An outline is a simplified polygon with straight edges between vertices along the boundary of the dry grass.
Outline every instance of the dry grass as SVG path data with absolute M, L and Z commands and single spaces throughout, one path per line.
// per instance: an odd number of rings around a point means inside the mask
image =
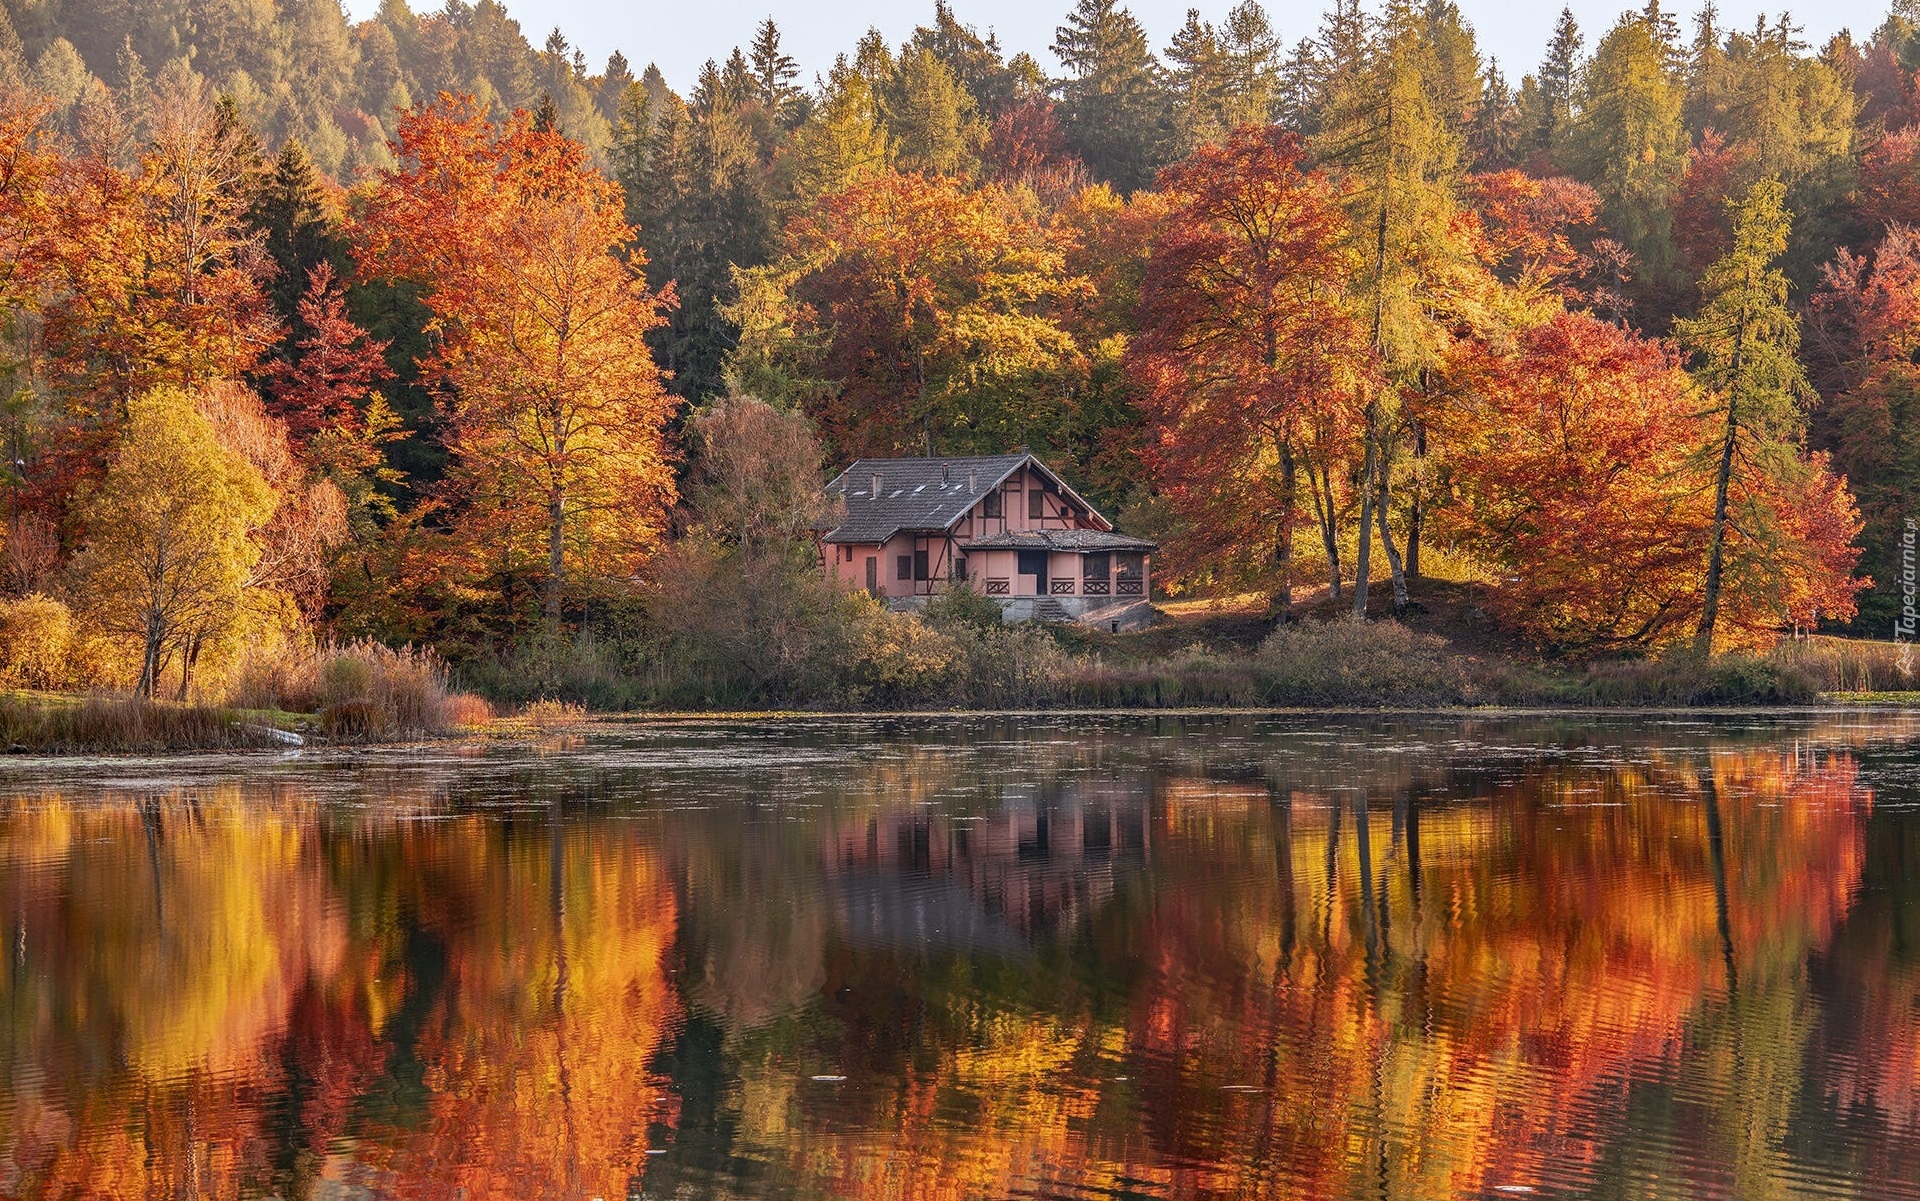
M 550 698 L 543 698 L 527 704 L 519 714 L 519 719 L 542 731 L 565 729 L 582 724 L 588 720 L 587 708 L 581 704 Z
M 470 693 L 453 693 L 446 700 L 446 719 L 450 727 L 464 730 L 484 728 L 495 720 L 494 708 L 487 700 Z
M 1817 636 L 1810 639 L 1782 642 L 1769 657 L 1810 677 L 1821 692 L 1846 693 L 1892 693 L 1910 691 L 1920 687 L 1920 656 L 1907 660 L 1904 670 L 1899 643 Z
M 275 748 L 280 743 L 263 727 L 246 721 L 244 715 L 229 709 L 159 703 L 132 697 L 97 694 L 71 701 L 60 698 L 50 700 L 0 699 L 0 739 L 10 751 L 41 753 L 150 753 L 171 751 Z

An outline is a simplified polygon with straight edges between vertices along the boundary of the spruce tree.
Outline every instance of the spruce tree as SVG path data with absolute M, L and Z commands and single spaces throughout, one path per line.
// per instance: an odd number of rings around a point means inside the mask
M 299 139 L 290 139 L 254 186 L 246 214 L 247 223 L 261 234 L 263 247 L 277 269 L 268 291 L 275 308 L 288 328 L 287 345 L 295 344 L 305 332 L 298 328 L 298 303 L 306 293 L 309 273 L 322 263 L 329 263 L 343 279 L 351 268 L 345 241 L 333 217 L 319 173 Z
M 1686 166 L 1686 139 L 1681 119 L 1682 89 L 1672 72 L 1658 17 L 1629 13 L 1600 42 L 1579 86 L 1579 115 L 1556 158 L 1560 166 L 1601 193 L 1603 225 L 1632 253 L 1641 279 L 1655 285 L 1667 284 L 1675 270 L 1672 199 Z
M 1528 133 L 1530 149 L 1550 153 L 1557 147 L 1570 119 L 1572 102 L 1580 65 L 1579 56 L 1584 41 L 1570 8 L 1563 8 L 1545 57 L 1537 73 L 1540 101 L 1535 125 Z
M 803 111 L 804 93 L 794 84 L 801 73 L 795 60 L 782 49 L 780 34 L 772 18 L 768 17 L 759 26 L 749 51 L 749 60 L 755 88 L 755 97 L 776 121 L 786 124 Z
M 1060 86 L 1068 138 L 1089 169 L 1125 193 L 1149 187 L 1164 159 L 1169 137 L 1169 119 L 1160 68 L 1139 22 L 1116 0 L 1080 0 L 1057 31 L 1052 49 L 1069 73 Z

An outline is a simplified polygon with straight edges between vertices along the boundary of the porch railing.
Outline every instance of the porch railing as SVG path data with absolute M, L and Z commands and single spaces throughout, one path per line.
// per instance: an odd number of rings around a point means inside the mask
M 1142 596 L 1144 592 L 1144 581 L 1136 579 L 1132 580 L 1123 579 L 1116 582 L 1115 587 L 1115 594 L 1121 596 Z
M 1075 588 L 1074 580 L 1070 578 L 1051 579 L 1049 589 L 1050 595 L 1065 595 L 1070 596 L 1074 594 Z
M 1104 579 L 1088 579 L 1083 582 L 1081 591 L 1086 596 L 1106 596 L 1111 594 L 1111 587 L 1109 581 Z
M 989 596 L 1005 596 L 1011 594 L 1011 582 L 1009 578 L 994 578 L 990 577 L 985 580 L 985 594 Z

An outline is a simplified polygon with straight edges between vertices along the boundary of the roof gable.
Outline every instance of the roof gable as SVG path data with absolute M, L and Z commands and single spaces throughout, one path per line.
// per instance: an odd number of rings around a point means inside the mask
M 829 494 L 843 500 L 846 513 L 840 524 L 824 537 L 829 542 L 878 543 L 901 531 L 946 532 L 1020 469 L 1030 465 L 1045 476 L 1064 495 L 1085 510 L 1097 528 L 1111 530 L 1111 524 L 1042 462 L 1026 452 L 1011 455 L 933 458 L 859 459 L 826 487 Z

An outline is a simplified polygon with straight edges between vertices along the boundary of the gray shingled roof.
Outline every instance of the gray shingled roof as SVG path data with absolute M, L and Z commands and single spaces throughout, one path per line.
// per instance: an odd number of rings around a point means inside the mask
M 1095 524 L 1110 528 L 1110 524 L 1039 460 L 1025 453 L 996 456 L 857 460 L 826 487 L 829 494 L 843 500 L 846 514 L 840 524 L 823 537 L 829 543 L 878 543 L 901 531 L 938 533 L 951 528 L 989 493 L 1029 462 L 1054 480 L 1068 498 L 1086 509 Z M 872 490 L 872 480 L 877 475 L 881 483 L 877 497 Z
M 1077 552 L 1132 551 L 1150 552 L 1158 549 L 1156 543 L 1107 531 L 1075 529 L 997 533 L 970 543 L 969 549 L 980 550 L 1009 549 L 1042 549 Z

